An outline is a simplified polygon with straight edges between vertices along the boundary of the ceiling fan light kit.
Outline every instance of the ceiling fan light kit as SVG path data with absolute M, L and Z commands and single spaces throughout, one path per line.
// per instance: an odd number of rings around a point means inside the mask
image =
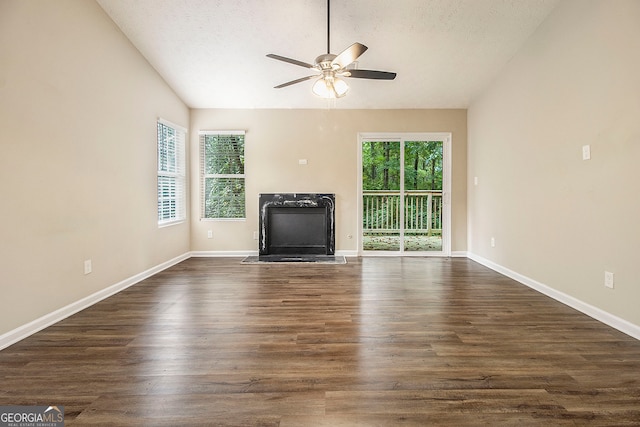
M 322 98 L 340 98 L 346 95 L 349 89 L 349 87 L 345 81 L 337 77 L 332 78 L 322 77 L 316 81 L 312 87 L 312 90 L 314 94 Z
M 316 71 L 317 74 L 304 77 L 275 86 L 275 88 L 282 88 L 318 77 L 312 88 L 312 92 L 319 97 L 330 99 L 344 97 L 349 89 L 349 85 L 340 77 L 385 80 L 392 80 L 396 78 L 396 73 L 383 71 L 354 69 L 351 65 L 369 48 L 360 43 L 354 43 L 338 55 L 330 54 L 330 0 L 327 0 L 327 53 L 317 57 L 313 65 L 308 63 L 274 54 L 268 54 L 267 57 Z

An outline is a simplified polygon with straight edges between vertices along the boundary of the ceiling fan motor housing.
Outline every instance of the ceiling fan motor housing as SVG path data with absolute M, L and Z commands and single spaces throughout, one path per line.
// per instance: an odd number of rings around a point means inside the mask
M 333 54 L 324 54 L 317 57 L 315 61 L 316 66 L 318 66 L 321 71 L 328 70 L 332 70 L 330 69 L 336 70 L 341 67 L 337 64 L 332 63 L 337 56 Z

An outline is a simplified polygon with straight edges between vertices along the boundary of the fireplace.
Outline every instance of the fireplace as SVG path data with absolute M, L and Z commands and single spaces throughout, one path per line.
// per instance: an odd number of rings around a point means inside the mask
M 279 194 L 260 194 L 259 199 L 259 254 L 260 258 L 302 255 L 335 255 L 335 194 L 285 193 Z

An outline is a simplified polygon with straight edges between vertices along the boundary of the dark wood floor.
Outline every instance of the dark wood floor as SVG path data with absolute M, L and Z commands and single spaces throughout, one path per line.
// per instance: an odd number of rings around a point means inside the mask
M 469 425 L 640 425 L 640 342 L 466 259 L 426 258 L 352 258 L 347 265 L 242 265 L 239 259 L 204 259 L 192 258 L 0 352 L 0 405 L 65 405 L 67 425 L 151 426 L 220 425 L 304 426 Z

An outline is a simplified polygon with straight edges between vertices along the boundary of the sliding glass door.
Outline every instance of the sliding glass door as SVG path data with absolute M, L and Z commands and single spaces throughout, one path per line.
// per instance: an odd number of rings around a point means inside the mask
M 448 225 L 449 211 L 446 201 L 448 194 L 448 181 L 447 158 L 449 137 L 445 134 L 362 134 L 360 138 L 361 188 L 361 228 L 360 239 L 362 252 L 372 254 L 450 254 Z

